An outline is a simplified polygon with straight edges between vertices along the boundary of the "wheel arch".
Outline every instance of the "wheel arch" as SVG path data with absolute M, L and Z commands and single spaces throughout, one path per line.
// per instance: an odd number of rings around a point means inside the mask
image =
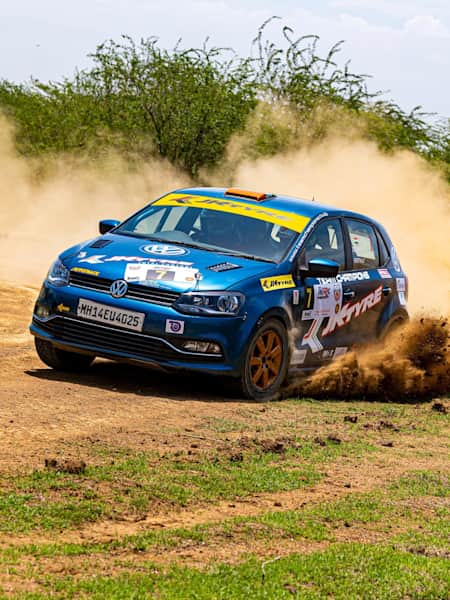
M 378 336 L 379 339 L 384 340 L 388 334 L 390 332 L 394 329 L 409 321 L 409 314 L 405 308 L 401 307 L 396 312 L 392 314 L 388 321 L 379 327 Z

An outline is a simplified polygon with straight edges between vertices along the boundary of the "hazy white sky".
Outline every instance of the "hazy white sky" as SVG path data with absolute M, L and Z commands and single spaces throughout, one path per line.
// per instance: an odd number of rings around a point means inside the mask
M 259 26 L 268 16 L 277 15 L 298 34 L 320 34 L 323 53 L 333 43 L 341 39 L 347 40 L 342 55 L 343 61 L 351 58 L 353 71 L 373 74 L 371 89 L 390 90 L 388 95 L 407 110 L 420 103 L 426 110 L 450 117 L 450 0 L 142 0 L 0 0 L 0 77 L 21 83 L 33 76 L 43 80 L 57 80 L 72 75 L 75 69 L 89 66 L 87 55 L 101 42 L 110 38 L 118 40 L 122 33 L 136 38 L 157 36 L 164 47 L 171 48 L 181 36 L 185 46 L 201 45 L 208 35 L 213 45 L 230 46 L 245 56 L 249 53 L 251 42 Z M 269 27 L 275 39 L 281 29 L 278 21 Z

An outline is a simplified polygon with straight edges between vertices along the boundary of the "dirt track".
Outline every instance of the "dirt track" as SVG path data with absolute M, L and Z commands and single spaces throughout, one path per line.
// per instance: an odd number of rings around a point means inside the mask
M 0 385 L 0 431 L 2 450 L 0 457 L 0 471 L 27 471 L 42 467 L 45 457 L 64 454 L 66 445 L 72 454 L 77 441 L 81 451 L 84 445 L 99 441 L 134 449 L 166 451 L 184 449 L 199 436 L 207 447 L 211 434 L 211 420 L 222 420 L 242 424 L 242 432 L 250 436 L 255 435 L 269 427 L 283 426 L 284 414 L 274 404 L 269 411 L 259 404 L 223 397 L 223 391 L 215 378 L 172 375 L 98 359 L 87 374 L 60 373 L 46 367 L 37 357 L 28 327 L 37 288 L 0 283 L 0 336 L 0 366 L 2 375 Z M 311 434 L 306 406 L 296 413 L 297 433 Z M 313 434 L 332 431 L 325 418 L 321 423 L 316 423 Z M 228 439 L 223 434 L 211 439 L 212 444 Z
M 438 433 L 448 418 L 437 414 L 430 403 L 393 407 L 377 403 L 289 402 L 260 404 L 225 398 L 215 379 L 173 376 L 98 359 L 87 375 L 62 374 L 47 368 L 37 357 L 28 328 L 37 288 L 2 283 L 0 287 L 0 444 L 0 475 L 3 479 L 33 472 L 45 472 L 45 458 L 82 460 L 92 465 L 101 460 L 95 448 L 110 448 L 109 460 L 120 447 L 133 452 L 152 452 L 171 461 L 200 461 L 214 452 L 224 455 L 227 462 L 242 440 L 264 440 L 289 435 L 321 445 L 326 438 L 373 445 L 370 452 L 344 452 L 318 466 L 321 478 L 316 484 L 285 491 L 263 493 L 254 490 L 249 495 L 226 500 L 199 501 L 184 507 L 165 502 L 152 503 L 144 513 L 124 512 L 114 518 L 102 518 L 60 531 L 38 529 L 14 533 L 1 540 L 0 551 L 29 544 L 108 542 L 147 532 L 222 523 L 237 517 L 253 517 L 274 511 L 301 511 L 350 495 L 380 489 L 412 471 L 446 472 L 448 468 L 448 438 Z M 174 548 L 153 549 L 138 554 L 122 549 L 121 560 L 131 560 L 137 569 L 143 560 L 165 563 L 172 561 L 188 565 L 204 565 L 211 561 L 238 562 L 250 551 L 261 557 L 325 549 L 329 542 L 286 538 L 276 549 L 270 540 L 248 539 L 236 532 L 230 537 L 217 534 L 206 543 L 181 542 Z M 107 574 L 120 572 L 115 555 L 107 553 L 88 565 L 83 557 L 41 557 L 39 564 L 25 557 L 18 572 L 0 571 L 0 589 L 10 592 L 36 590 L 36 579 L 23 573 L 31 563 L 40 573 L 62 575 L 89 571 Z M 386 538 L 386 531 L 359 523 L 350 529 L 342 524 L 332 524 L 335 541 L 376 543 Z M 412 509 L 433 515 L 439 498 L 418 499 Z M 403 525 L 399 521 L 389 534 L 400 532 Z M 394 423 L 386 420 L 388 414 L 395 415 Z M 439 424 L 429 426 L 430 415 Z M 346 413 L 359 422 L 345 420 Z M 449 409 L 447 400 L 443 399 L 445 411 Z M 82 485 L 86 489 L 90 486 L 88 479 Z M 125 472 L 124 489 L 128 486 Z M 52 498 L 49 488 L 46 498 Z
M 0 456 L 0 470 L 42 467 L 43 456 L 61 449 L 63 442 L 101 437 L 102 441 L 134 447 L 167 449 L 168 443 L 173 450 L 177 444 L 186 447 L 186 439 L 168 435 L 172 430 L 181 429 L 202 430 L 201 422 L 209 417 L 231 418 L 238 410 L 255 409 L 255 405 L 225 399 L 218 393 L 216 381 L 202 378 L 201 385 L 194 377 L 182 376 L 175 377 L 159 372 L 98 360 L 87 375 L 62 374 L 47 368 L 37 357 L 28 327 L 37 290 L 29 287 L 0 284 L 0 325 L 1 345 L 0 364 L 2 375 L 0 387 L 2 452 Z

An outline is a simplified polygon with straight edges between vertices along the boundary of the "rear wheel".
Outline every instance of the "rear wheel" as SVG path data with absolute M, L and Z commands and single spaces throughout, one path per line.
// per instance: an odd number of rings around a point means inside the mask
M 93 356 L 66 351 L 55 347 L 51 342 L 35 337 L 35 345 L 38 356 L 46 365 L 58 370 L 73 371 L 81 371 L 87 369 L 92 363 L 95 357 Z
M 243 362 L 241 374 L 237 382 L 239 391 L 247 398 L 258 400 L 268 400 L 276 396 L 286 376 L 289 358 L 288 336 L 285 328 L 277 319 L 269 319 L 255 332 L 248 346 Z
M 403 326 L 404 326 L 407 320 L 403 318 L 398 318 L 389 322 L 383 331 L 380 336 L 380 341 L 383 343 L 387 342 L 392 336 L 395 333 Z

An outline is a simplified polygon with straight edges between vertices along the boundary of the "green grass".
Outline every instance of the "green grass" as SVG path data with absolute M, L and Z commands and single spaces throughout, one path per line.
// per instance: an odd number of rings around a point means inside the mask
M 441 499 L 442 475 L 422 472 L 400 478 L 398 482 L 370 493 L 351 493 L 342 498 L 305 509 L 272 511 L 253 517 L 238 517 L 218 523 L 208 523 L 185 529 L 152 530 L 103 542 L 39 544 L 31 544 L 3 549 L 0 553 L 0 565 L 18 577 L 39 583 L 40 593 L 17 597 L 40 598 L 50 594 L 63 598 L 76 598 L 84 595 L 94 598 L 248 598 L 321 598 L 330 595 L 334 598 L 435 598 L 441 600 L 449 590 L 448 540 L 450 535 L 448 508 L 438 506 L 431 515 L 428 507 L 421 510 L 417 505 L 419 497 Z M 297 540 L 329 543 L 328 549 L 304 555 L 292 554 L 265 564 L 255 557 L 247 562 L 236 565 L 215 565 L 202 569 L 182 568 L 174 563 L 156 564 L 146 562 L 146 554 L 163 556 L 173 550 L 171 562 L 185 548 L 207 549 L 211 560 L 213 547 L 236 543 L 251 550 L 260 541 L 272 557 L 284 553 L 285 543 L 293 544 Z M 383 534 L 383 542 L 376 545 L 345 543 L 337 543 L 336 530 L 344 531 L 353 526 L 366 527 Z M 60 575 L 47 575 L 47 562 L 65 556 L 74 558 L 77 577 L 67 576 L 73 571 L 69 565 L 63 568 Z M 105 560 L 114 576 L 103 577 Z M 427 485 L 415 486 L 418 478 L 429 481 Z M 409 484 L 413 495 L 407 496 L 405 481 Z M 404 501 L 409 498 L 412 508 Z
M 5 559 L 14 561 L 25 555 L 37 557 L 64 555 L 82 555 L 106 553 L 115 551 L 142 552 L 173 549 L 187 542 L 193 545 L 216 543 L 239 539 L 250 546 L 253 540 L 261 540 L 282 544 L 283 539 L 319 541 L 335 541 L 334 529 L 359 525 L 378 524 L 377 531 L 388 533 L 392 527 L 401 523 L 406 527 L 410 526 L 429 527 L 437 535 L 444 535 L 448 528 L 445 522 L 445 514 L 437 512 L 435 520 L 395 500 L 385 491 L 380 490 L 370 493 L 354 493 L 337 500 L 326 502 L 306 509 L 268 511 L 256 516 L 231 518 L 219 523 L 206 523 L 190 528 L 151 530 L 133 535 L 128 535 L 103 543 L 26 545 L 6 550 L 0 555 Z
M 152 505 L 165 505 L 169 507 L 182 507 L 233 499 L 259 493 L 294 490 L 315 484 L 322 478 L 317 467 L 332 461 L 338 456 L 345 454 L 360 454 L 372 450 L 368 444 L 335 444 L 330 442 L 323 446 L 303 441 L 299 447 L 287 448 L 284 454 L 262 451 L 258 446 L 243 450 L 240 462 L 231 460 L 233 454 L 214 452 L 201 456 L 182 454 L 160 456 L 153 453 L 142 453 L 102 449 L 104 464 L 88 467 L 83 475 L 74 475 L 51 470 L 37 471 L 25 476 L 2 478 L 0 497 L 0 531 L 20 533 L 34 529 L 59 530 L 104 518 L 139 517 L 147 513 Z
M 247 598 L 275 599 L 292 598 L 319 599 L 329 597 L 337 599 L 349 599 L 370 598 L 381 600 L 390 600 L 410 598 L 421 598 L 441 600 L 450 594 L 449 564 L 444 559 L 430 558 L 375 545 L 351 544 L 338 544 L 324 551 L 304 555 L 294 554 L 266 563 L 253 558 L 237 566 L 227 565 L 218 565 L 202 570 L 191 568 L 170 567 L 164 568 L 151 563 L 140 565 L 140 572 L 128 572 L 113 576 L 104 577 L 94 576 L 80 579 L 72 577 L 59 578 L 47 576 L 44 581 L 45 593 L 27 597 L 32 598 L 46 597 L 50 594 L 62 598 L 76 598 L 86 595 L 91 598 L 115 598 L 120 599 L 157 598 L 161 600 L 178 599 L 218 599 L 229 600 Z
M 450 496 L 450 478 L 448 474 L 428 471 L 419 471 L 410 473 L 406 476 L 401 478 L 392 484 L 388 489 L 398 498 L 406 498 L 412 496 L 433 496 L 445 498 Z

